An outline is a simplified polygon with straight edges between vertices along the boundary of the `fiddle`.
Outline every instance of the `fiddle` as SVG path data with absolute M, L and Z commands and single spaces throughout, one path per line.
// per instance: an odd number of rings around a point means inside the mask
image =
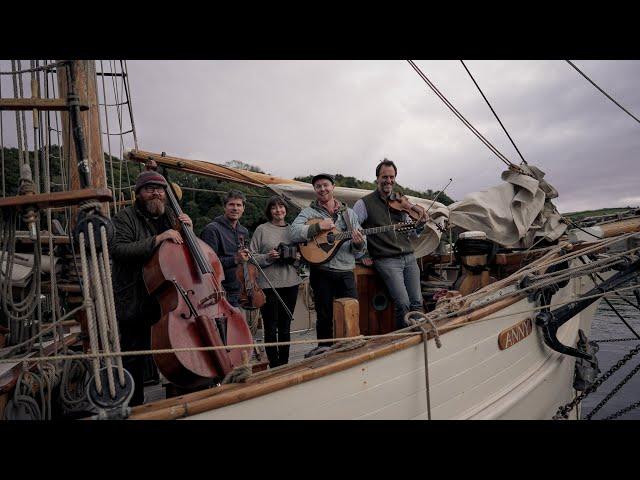
M 422 206 L 413 203 L 404 195 L 393 192 L 387 197 L 387 204 L 391 209 L 402 212 L 407 213 L 412 220 L 419 223 L 425 223 L 428 219 L 428 215 L 426 210 Z
M 263 291 L 259 286 L 257 281 L 258 273 L 256 266 L 240 256 L 240 261 L 236 270 L 236 276 L 241 286 L 240 298 L 239 301 L 241 306 L 246 309 L 256 309 L 262 307 L 266 302 L 266 297 Z M 240 238 L 239 250 L 245 249 L 244 238 Z
M 152 257 L 144 266 L 143 276 L 148 292 L 156 296 L 161 308 L 161 318 L 152 326 L 152 349 L 175 349 L 250 344 L 254 340 L 240 310 L 230 305 L 220 281 L 224 279 L 223 268 L 217 255 L 208 245 L 197 237 L 191 227 L 181 222 L 181 230 L 184 241 L 183 245 L 165 241 L 161 243 Z M 242 355 L 250 353 L 250 349 L 234 349 L 223 348 L 209 351 L 196 350 L 182 351 L 152 355 L 160 371 L 170 382 L 183 387 L 194 387 L 208 385 L 213 378 L 221 378 L 243 363 Z M 183 213 L 169 183 L 166 193 L 169 207 L 179 216 Z M 151 161 L 145 166 L 151 171 L 158 167 Z

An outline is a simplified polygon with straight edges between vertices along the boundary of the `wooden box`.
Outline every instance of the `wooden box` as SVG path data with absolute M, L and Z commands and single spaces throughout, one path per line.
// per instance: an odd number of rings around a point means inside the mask
M 394 307 L 394 303 L 390 296 L 384 283 L 373 267 L 366 267 L 359 264 L 354 271 L 357 286 L 360 314 L 359 322 L 361 335 L 376 335 L 389 333 L 395 330 Z

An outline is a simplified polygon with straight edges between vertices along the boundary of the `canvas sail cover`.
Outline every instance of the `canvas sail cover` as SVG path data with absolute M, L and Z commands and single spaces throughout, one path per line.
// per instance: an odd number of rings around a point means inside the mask
M 505 183 L 487 190 L 469 194 L 462 200 L 449 205 L 450 212 L 449 217 L 451 224 L 468 231 L 482 231 L 486 233 L 487 238 L 505 247 L 530 247 L 542 238 L 551 241 L 557 240 L 566 230 L 567 225 L 560 222 L 561 218 L 550 199 L 558 197 L 558 191 L 544 179 L 544 172 L 532 165 L 521 165 L 522 173 L 510 169 L 503 172 L 501 176 Z
M 436 224 L 442 228 L 448 218 L 452 226 L 468 231 L 477 230 L 485 232 L 488 239 L 506 247 L 530 247 L 542 238 L 551 241 L 558 239 L 568 227 L 560 221 L 560 217 L 550 199 L 558 197 L 558 191 L 544 179 L 545 173 L 533 165 L 522 165 L 515 169 L 508 169 L 501 174 L 505 183 L 487 190 L 470 194 L 460 201 L 447 206 L 437 202 L 428 211 L 432 219 L 421 236 L 413 242 L 416 256 L 422 256 L 434 252 L 439 245 L 441 233 Z M 152 159 L 159 164 L 187 172 L 271 189 L 277 194 L 282 195 L 298 208 L 304 208 L 316 197 L 311 184 L 267 174 L 248 171 L 200 160 L 192 160 L 133 149 L 127 153 L 130 160 L 144 161 Z M 334 196 L 351 206 L 370 191 L 356 188 L 335 187 Z M 431 200 L 408 196 L 411 201 L 429 209 Z

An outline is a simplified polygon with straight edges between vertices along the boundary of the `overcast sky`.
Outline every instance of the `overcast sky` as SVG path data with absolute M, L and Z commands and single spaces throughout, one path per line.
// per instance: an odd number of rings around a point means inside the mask
M 419 77 L 406 61 L 127 61 L 136 129 L 140 149 L 220 163 L 237 160 L 256 165 L 272 174 L 289 178 L 327 171 L 372 181 L 376 164 L 386 156 L 399 166 L 397 181 L 416 190 L 439 189 L 454 177 L 447 194 L 458 201 L 467 193 L 498 185 L 504 165 L 456 118 Z M 564 61 L 483 61 L 473 60 L 466 63 L 527 161 L 546 172 L 546 179 L 561 192 L 555 203 L 562 212 L 614 206 L 640 205 L 637 162 L 640 157 L 640 125 L 600 93 Z M 521 160 L 459 61 L 415 61 L 420 68 L 469 121 L 515 164 Z M 640 117 L 640 61 L 575 61 L 576 65 L 636 116 Z
M 504 164 L 457 119 L 425 84 L 406 61 L 341 61 L 128 61 L 136 128 L 141 149 L 222 163 L 234 159 L 253 164 L 274 175 L 289 177 L 329 171 L 371 181 L 377 162 L 387 156 L 399 166 L 398 182 L 417 190 L 440 189 L 452 176 L 454 180 L 446 193 L 459 200 L 468 192 L 482 190 L 498 183 Z M 640 125 L 613 104 L 564 61 L 469 61 L 465 62 L 528 162 L 546 171 L 548 181 L 561 192 L 556 204 L 562 212 L 640 203 L 639 178 L 637 164 L 640 154 Z M 416 61 L 418 66 L 467 119 L 513 162 L 520 163 L 520 159 L 459 61 Z M 575 61 L 576 65 L 636 116 L 640 116 L 640 61 Z

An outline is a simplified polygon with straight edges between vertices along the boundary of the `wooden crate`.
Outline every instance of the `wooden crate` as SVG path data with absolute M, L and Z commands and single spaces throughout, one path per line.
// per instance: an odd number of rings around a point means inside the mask
M 374 268 L 358 265 L 354 271 L 357 286 L 360 314 L 360 333 L 363 335 L 376 335 L 389 333 L 395 330 L 394 307 L 394 303 L 390 296 L 386 287 Z

